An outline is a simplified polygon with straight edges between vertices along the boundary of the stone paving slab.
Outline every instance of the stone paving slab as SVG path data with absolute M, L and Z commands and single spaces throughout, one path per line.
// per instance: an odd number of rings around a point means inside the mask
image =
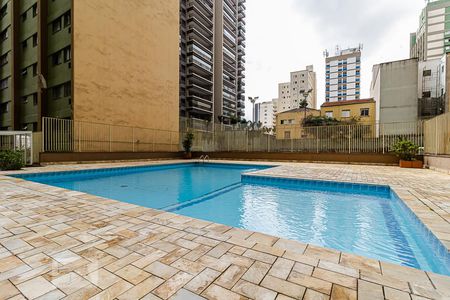
M 204 221 L 77 192 L 3 176 L 6 172 L 0 174 L 0 299 L 282 299 L 450 299 L 450 277 L 400 266 L 337 251 Z M 297 164 L 283 163 L 279 167 L 255 172 L 262 176 L 277 176 L 368 183 L 389 184 L 429 227 L 440 235 L 441 240 L 448 241 L 450 196 L 450 176 L 428 170 L 406 170 L 390 167 L 319 164 Z M 52 166 L 29 169 L 25 172 L 40 172 L 87 169 L 150 164 L 148 161 L 131 163 Z

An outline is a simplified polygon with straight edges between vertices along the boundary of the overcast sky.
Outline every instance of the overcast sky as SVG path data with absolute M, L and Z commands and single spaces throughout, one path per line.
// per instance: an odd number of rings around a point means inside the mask
M 332 54 L 337 44 L 342 48 L 355 47 L 361 42 L 364 46 L 362 57 L 362 99 L 369 96 L 373 65 L 383 62 L 409 58 L 409 34 L 417 29 L 420 11 L 425 5 L 425 0 L 247 0 L 246 5 L 246 96 L 260 96 L 260 102 L 270 100 L 277 97 L 277 83 L 289 81 L 291 71 L 302 70 L 308 65 L 313 65 L 317 74 L 318 106 L 324 102 L 325 86 L 325 67 L 323 51 L 328 48 Z M 246 117 L 250 119 L 252 108 L 247 101 Z

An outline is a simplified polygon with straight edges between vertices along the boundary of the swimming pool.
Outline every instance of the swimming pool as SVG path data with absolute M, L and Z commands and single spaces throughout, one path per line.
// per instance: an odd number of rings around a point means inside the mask
M 262 169 L 268 167 L 251 165 L 205 164 L 188 163 L 180 164 L 52 173 L 22 175 L 14 176 L 37 182 L 92 194 L 156 209 L 170 211 L 183 215 L 317 245 L 443 274 L 450 275 L 450 257 L 446 249 L 440 242 L 387 186 L 383 186 L 264 177 L 244 173 Z

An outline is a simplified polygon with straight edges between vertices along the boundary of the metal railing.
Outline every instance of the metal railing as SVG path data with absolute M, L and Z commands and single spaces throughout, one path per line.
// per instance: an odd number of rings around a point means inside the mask
M 425 135 L 424 144 L 424 150 L 426 154 L 443 155 L 450 155 L 450 113 L 446 113 L 424 122 L 424 131 Z
M 174 152 L 179 151 L 179 132 L 155 129 L 113 125 L 105 124 L 44 117 L 42 124 L 42 151 L 45 152 Z
M 33 165 L 33 155 L 34 151 L 33 146 L 33 133 L 30 131 L 0 131 L 0 150 L 6 150 L 21 151 L 23 154 L 23 158 L 25 165 Z
M 396 123 L 365 125 L 314 126 L 310 127 L 293 126 L 289 128 L 292 137 L 295 130 L 299 138 L 285 139 L 261 130 L 241 129 L 228 130 L 216 126 L 214 131 L 190 129 L 194 134 L 194 140 L 193 151 L 210 152 L 314 152 L 367 153 L 387 153 L 391 151 L 393 144 L 401 138 L 406 138 L 418 145 L 423 147 L 423 122 L 412 122 L 410 123 Z M 186 132 L 181 135 L 181 141 Z

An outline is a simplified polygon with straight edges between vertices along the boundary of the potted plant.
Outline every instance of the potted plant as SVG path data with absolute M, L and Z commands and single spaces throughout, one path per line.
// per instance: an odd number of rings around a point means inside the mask
M 416 154 L 417 156 L 420 147 L 409 140 L 402 138 L 393 145 L 393 151 L 400 159 L 400 164 L 399 162 L 400 167 L 405 168 L 423 168 L 423 162 L 416 159 Z
M 183 147 L 185 151 L 185 158 L 188 159 L 192 158 L 192 154 L 191 151 L 193 143 L 194 138 L 194 134 L 191 132 L 187 132 L 182 143 Z

